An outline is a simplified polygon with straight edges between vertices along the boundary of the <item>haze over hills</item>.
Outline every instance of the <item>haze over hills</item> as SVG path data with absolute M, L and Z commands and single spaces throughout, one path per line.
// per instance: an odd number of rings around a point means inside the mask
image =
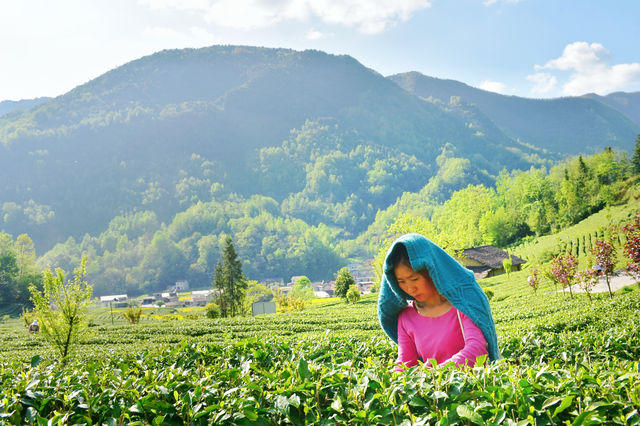
M 640 93 L 624 93 L 612 94 L 605 97 L 594 95 L 549 99 L 530 99 L 503 95 L 478 89 L 454 80 L 444 80 L 426 76 L 416 72 L 392 75 L 389 78 L 408 91 L 422 98 L 438 99 L 447 105 L 453 97 L 465 107 L 473 106 L 484 114 L 507 135 L 522 142 L 548 150 L 569 154 L 588 153 L 598 151 L 610 146 L 629 151 L 633 148 L 635 137 L 640 131 Z
M 256 192 L 256 170 L 267 166 L 258 164 L 260 148 L 280 146 L 292 129 L 301 129 L 307 120 L 329 123 L 333 139 L 340 138 L 339 145 L 352 148 L 360 144 L 384 147 L 394 153 L 415 156 L 425 170 L 436 168 L 435 159 L 447 141 L 486 175 L 494 174 L 503 167 L 529 167 L 525 156 L 536 151 L 525 147 L 514 148 L 513 141 L 498 132 L 491 139 L 467 125 L 464 120 L 408 93 L 389 80 L 350 57 L 329 55 L 316 51 L 296 52 L 292 50 L 215 46 L 210 48 L 164 51 L 126 64 L 57 98 L 42 102 L 28 111 L 15 111 L 0 117 L 1 166 L 10 178 L 0 184 L 0 197 L 11 204 L 14 226 L 4 225 L 15 233 L 25 221 L 36 226 L 50 220 L 49 242 L 102 229 L 115 214 L 139 207 L 145 197 L 141 193 L 152 192 L 148 199 L 173 192 L 177 182 L 190 173 L 194 156 L 207 163 L 207 172 L 211 182 L 223 183 L 228 190 L 246 195 Z M 166 220 L 181 207 L 168 195 L 166 200 L 158 200 L 156 210 Z M 36 219 L 22 218 L 14 211 L 30 202 L 42 213 Z M 420 186 L 414 182 L 399 186 L 397 194 Z M 262 193 L 281 193 L 280 189 L 260 188 Z M 376 204 L 375 209 L 393 201 L 393 197 Z M 432 170 L 424 173 L 423 182 L 436 173 Z
M 40 97 L 33 99 L 26 99 L 17 101 L 7 100 L 0 101 L 0 117 L 6 114 L 16 110 L 27 110 L 38 104 L 47 100 L 52 99 L 47 97 Z
M 320 52 L 238 46 L 214 46 L 207 48 L 164 51 L 127 63 L 57 98 L 40 100 L 32 105 L 1 104 L 13 109 L 0 116 L 0 230 L 15 235 L 27 232 L 35 242 L 39 255 L 66 240 L 66 246 L 47 253 L 52 265 L 73 265 L 82 250 L 110 259 L 114 252 L 128 253 L 99 275 L 107 282 L 140 283 L 158 284 L 157 277 L 179 279 L 190 273 L 203 278 L 212 272 L 223 233 L 237 236 L 240 255 L 252 256 L 247 271 L 267 277 L 299 273 L 302 264 L 311 276 L 322 277 L 343 262 L 333 251 L 336 242 L 354 240 L 405 193 L 419 194 L 425 204 L 443 203 L 455 191 L 472 184 L 493 185 L 501 170 L 527 170 L 532 166 L 551 165 L 569 154 L 592 153 L 607 146 L 630 152 L 640 127 L 632 118 L 640 103 L 637 94 L 543 100 L 508 97 L 475 89 L 455 81 L 434 79 L 415 73 L 384 77 L 349 56 L 336 56 Z

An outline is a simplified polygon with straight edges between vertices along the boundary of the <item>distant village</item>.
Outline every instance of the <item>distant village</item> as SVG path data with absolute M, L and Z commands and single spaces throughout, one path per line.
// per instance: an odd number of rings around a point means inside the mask
M 187 280 L 177 281 L 176 283 L 164 292 L 155 293 L 136 300 L 140 307 L 172 307 L 176 308 L 191 307 L 204 307 L 215 297 L 217 289 L 191 290 L 190 284 Z M 366 261 L 347 265 L 359 291 L 363 294 L 371 293 L 375 278 L 371 259 Z M 287 283 L 283 278 L 264 279 L 261 283 L 273 291 L 278 290 L 286 295 L 292 290 L 294 283 L 303 275 L 291 276 Z M 114 308 L 127 308 L 132 301 L 127 294 L 99 296 L 100 306 Z M 335 289 L 335 280 L 326 281 L 310 282 L 316 298 L 328 298 L 333 297 Z M 188 291 L 190 295 L 185 295 Z
M 457 260 L 474 273 L 476 280 L 505 273 L 504 260 L 510 259 L 513 271 L 520 270 L 524 260 L 495 247 L 488 245 L 463 250 L 457 255 Z M 189 281 L 178 281 L 170 288 L 163 292 L 144 297 L 139 301 L 141 307 L 156 307 L 160 306 L 177 308 L 188 307 L 200 307 L 205 306 L 214 298 L 216 290 L 212 289 L 198 290 L 190 290 Z M 359 263 L 354 263 L 347 266 L 361 294 L 371 293 L 375 278 L 372 259 Z M 273 291 L 277 289 L 286 295 L 291 291 L 295 282 L 300 276 L 291 276 L 287 283 L 281 278 L 264 279 L 262 283 L 269 289 Z M 335 280 L 328 281 L 310 282 L 316 298 L 328 298 L 333 297 L 335 289 Z M 132 302 L 125 293 L 120 295 L 109 295 L 100 297 L 100 304 L 105 307 L 118 308 L 126 308 Z M 184 294 L 190 291 L 190 295 Z

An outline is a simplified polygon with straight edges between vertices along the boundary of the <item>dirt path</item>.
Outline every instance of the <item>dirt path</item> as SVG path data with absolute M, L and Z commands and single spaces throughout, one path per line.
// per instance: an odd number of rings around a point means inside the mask
M 636 284 L 636 280 L 632 277 L 624 273 L 622 273 L 617 275 L 610 277 L 610 281 L 611 291 L 614 292 L 624 287 L 631 285 Z M 607 286 L 605 277 L 600 277 L 598 282 L 591 292 L 593 293 L 608 292 L 608 288 Z M 585 292 L 578 284 L 572 286 L 572 292 Z M 568 289 L 564 290 L 568 292 Z

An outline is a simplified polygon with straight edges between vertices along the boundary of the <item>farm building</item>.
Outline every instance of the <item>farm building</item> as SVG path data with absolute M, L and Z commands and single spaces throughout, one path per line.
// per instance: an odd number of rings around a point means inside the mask
M 196 306 L 204 306 L 211 301 L 214 295 L 214 290 L 195 290 L 191 292 L 191 296 L 192 304 Z
M 502 261 L 509 258 L 509 254 L 505 251 L 490 245 L 464 249 L 456 258 L 461 264 L 472 271 L 477 279 L 480 279 L 506 273 Z M 514 255 L 511 255 L 512 265 L 511 271 L 519 271 L 521 267 L 526 261 Z
M 100 302 L 101 306 L 106 307 L 112 306 L 113 307 L 126 307 L 128 300 L 128 295 L 124 294 L 122 295 L 116 295 L 100 296 Z

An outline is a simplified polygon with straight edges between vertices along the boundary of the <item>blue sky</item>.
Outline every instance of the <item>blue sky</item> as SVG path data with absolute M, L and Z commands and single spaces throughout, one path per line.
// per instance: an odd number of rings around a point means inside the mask
M 458 80 L 473 86 L 505 94 L 541 98 L 580 95 L 591 92 L 603 95 L 617 91 L 640 91 L 640 0 L 395 0 L 7 0 L 0 3 L 0 101 L 60 95 L 124 63 L 163 49 L 206 46 L 214 44 L 235 44 L 321 50 L 335 54 L 347 54 L 384 75 L 413 70 L 434 77 Z

